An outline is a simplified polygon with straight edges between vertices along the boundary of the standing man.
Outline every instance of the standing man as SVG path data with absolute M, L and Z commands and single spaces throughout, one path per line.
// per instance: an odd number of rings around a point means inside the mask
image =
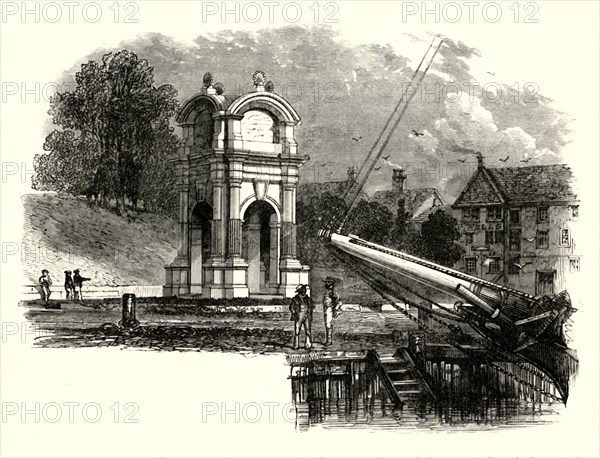
M 75 294 L 75 290 L 74 283 L 72 276 L 72 272 L 69 270 L 65 271 L 64 270 L 65 276 L 65 281 L 64 286 L 66 294 L 66 299 L 74 299 Z
M 326 332 L 326 340 L 325 345 L 332 345 L 333 326 L 332 328 L 333 319 L 338 317 L 341 312 L 342 303 L 338 292 L 334 289 L 335 279 L 331 277 L 328 277 L 324 279 L 325 285 L 325 292 L 323 298 L 323 309 Z
M 311 298 L 307 294 L 307 289 L 308 285 L 302 284 L 296 288 L 296 294 L 292 300 L 289 308 L 291 313 L 291 321 L 294 321 L 294 330 L 293 349 L 299 349 L 299 338 L 302 326 L 304 327 L 305 337 L 305 348 L 309 350 L 312 346 L 311 337 L 311 325 L 314 308 L 314 304 Z
M 42 274 L 39 278 L 38 282 L 41 287 L 42 297 L 45 303 L 49 303 L 49 298 L 51 294 L 50 287 L 52 285 L 52 281 L 49 274 L 47 269 L 42 270 Z
M 83 300 L 82 290 L 82 286 L 84 281 L 88 281 L 91 279 L 80 276 L 80 271 L 79 269 L 75 269 L 73 278 L 75 289 L 75 299 L 78 300 Z

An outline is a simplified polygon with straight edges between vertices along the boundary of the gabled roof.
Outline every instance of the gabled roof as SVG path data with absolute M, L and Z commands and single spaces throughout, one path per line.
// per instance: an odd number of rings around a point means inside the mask
M 309 202 L 311 198 L 318 197 L 327 192 L 333 196 L 336 196 L 342 198 L 345 192 L 347 191 L 351 184 L 350 180 L 346 179 L 341 181 L 315 182 L 300 184 L 298 188 L 297 199 L 303 202 Z M 361 191 L 357 199 L 366 199 L 367 195 Z
M 510 202 L 556 201 L 576 200 L 577 196 L 572 189 L 573 177 L 571 169 L 564 165 L 547 165 L 507 168 L 496 168 L 488 169 L 491 174 L 505 194 Z
M 567 165 L 540 165 L 536 166 L 497 168 L 488 168 L 484 166 L 479 168 L 455 202 L 452 207 L 457 207 L 478 204 L 546 202 L 554 202 L 575 201 L 577 197 L 572 188 L 573 178 L 571 170 Z
M 452 208 L 448 205 L 438 205 L 436 206 L 427 208 L 426 210 L 413 217 L 412 221 L 416 223 L 423 223 L 428 220 L 430 215 L 440 210 L 444 212 L 448 215 L 452 216 Z
M 405 211 L 413 218 L 420 216 L 423 212 L 417 215 L 417 212 L 425 202 L 425 201 L 434 195 L 441 205 L 445 203 L 435 188 L 419 188 L 417 189 L 405 189 L 401 192 L 393 190 L 378 191 L 374 193 L 370 200 L 375 201 L 385 206 L 391 211 L 393 215 L 397 215 L 398 207 L 398 202 L 400 198 L 405 198 Z

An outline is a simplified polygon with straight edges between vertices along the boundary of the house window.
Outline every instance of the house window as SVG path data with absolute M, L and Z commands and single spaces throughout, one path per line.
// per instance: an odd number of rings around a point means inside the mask
M 547 231 L 537 231 L 536 242 L 536 247 L 539 248 L 548 248 L 548 236 L 549 232 Z
M 515 251 L 520 251 L 521 247 L 521 242 L 522 234 L 521 229 L 511 229 L 509 233 L 509 249 Z
M 520 258 L 518 257 L 514 257 L 509 260 L 508 273 L 511 274 L 520 274 L 521 270 L 520 266 L 519 268 L 520 262 Z
M 485 243 L 486 245 L 497 244 L 503 244 L 504 240 L 504 231 L 500 230 L 497 231 L 493 230 L 489 230 L 485 232 Z
M 560 236 L 560 245 L 563 246 L 570 246 L 570 230 L 567 228 L 563 229 L 561 229 Z
M 503 211 L 502 213 L 502 207 L 498 206 L 490 206 L 492 207 L 487 207 L 487 220 L 490 221 L 498 221 L 502 220 Z
M 479 207 L 470 207 L 468 208 L 464 208 L 463 211 L 463 220 L 470 221 L 479 221 L 480 219 L 480 211 Z
M 576 206 L 571 206 L 571 210 L 572 218 L 578 218 L 579 214 L 579 207 L 578 205 Z
M 468 233 L 465 233 L 465 244 L 468 245 L 472 245 L 474 242 L 474 233 L 470 232 L 466 232 Z
M 513 225 L 520 225 L 520 209 L 511 209 L 510 212 L 510 224 Z
M 538 217 L 537 219 L 540 223 L 549 221 L 548 208 L 549 207 L 538 207 L 537 215 Z
M 475 273 L 476 271 L 476 259 L 475 257 L 471 257 L 469 258 L 465 258 L 465 268 L 468 273 Z
M 485 232 L 485 245 L 490 245 L 494 243 L 494 232 L 495 231 L 489 230 Z
M 569 269 L 571 273 L 575 273 L 580 271 L 580 258 L 576 257 L 577 258 L 570 258 L 569 261 Z
M 547 295 L 554 294 L 554 283 L 555 271 L 536 271 L 536 295 L 540 295 L 544 294 Z
M 489 262 L 488 269 L 488 273 L 490 274 L 494 274 L 499 272 L 500 270 L 500 263 L 499 258 L 492 258 Z
M 495 236 L 495 243 L 498 244 L 503 244 L 504 242 L 504 231 L 502 230 L 497 230 Z

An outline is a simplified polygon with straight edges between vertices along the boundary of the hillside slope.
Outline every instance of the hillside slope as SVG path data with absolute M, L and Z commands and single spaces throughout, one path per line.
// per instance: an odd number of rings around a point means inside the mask
M 55 283 L 61 284 L 64 278 L 64 271 L 79 268 L 83 276 L 91 278 L 89 285 L 102 286 L 133 285 L 163 285 L 165 276 L 164 265 L 170 263 L 176 255 L 177 229 L 175 221 L 162 215 L 142 213 L 121 217 L 105 209 L 90 206 L 85 200 L 61 197 L 51 193 L 24 195 L 22 199 L 24 207 L 24 231 L 22 251 L 22 262 L 25 275 L 32 283 L 36 283 L 42 269 L 48 269 Z

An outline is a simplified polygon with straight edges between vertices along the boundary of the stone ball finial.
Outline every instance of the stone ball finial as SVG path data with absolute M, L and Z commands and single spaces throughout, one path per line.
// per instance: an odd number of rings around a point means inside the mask
M 219 95 L 223 95 L 225 91 L 225 87 L 223 83 L 219 82 L 218 82 L 214 84 L 214 89 L 216 90 L 216 94 Z
M 275 88 L 274 84 L 270 79 L 269 81 L 265 83 L 265 89 L 266 91 L 271 93 L 274 92 Z
M 258 70 L 254 72 L 253 77 L 253 82 L 255 87 L 264 87 L 266 78 L 266 76 L 265 72 L 261 70 Z
M 213 76 L 211 72 L 206 72 L 203 77 L 203 87 L 208 88 L 212 86 L 213 78 Z

